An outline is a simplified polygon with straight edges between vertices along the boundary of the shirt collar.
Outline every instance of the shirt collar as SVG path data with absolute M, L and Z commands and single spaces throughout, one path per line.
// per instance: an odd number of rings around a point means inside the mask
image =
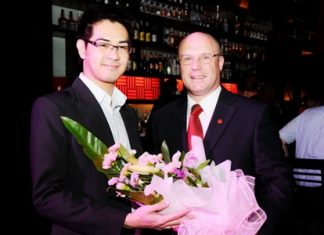
M 214 111 L 219 98 L 220 93 L 222 88 L 219 86 L 199 103 L 205 113 L 209 116 L 211 116 L 212 115 Z M 188 95 L 187 94 L 188 100 L 188 108 L 187 110 L 190 114 L 192 106 L 197 103 Z
M 111 96 L 102 89 L 88 78 L 82 73 L 80 73 L 79 77 L 89 89 L 91 92 L 95 97 L 98 102 L 98 103 L 102 104 L 103 102 L 107 102 L 111 105 L 110 106 L 112 109 L 119 108 L 125 104 L 127 99 L 127 96 L 122 93 L 117 87 L 114 87 L 113 91 L 112 96 Z

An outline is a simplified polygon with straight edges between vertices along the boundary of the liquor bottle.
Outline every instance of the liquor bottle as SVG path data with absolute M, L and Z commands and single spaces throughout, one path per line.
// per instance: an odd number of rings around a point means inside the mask
M 145 42 L 151 42 L 151 29 L 150 28 L 149 21 L 146 21 L 145 30 Z
M 137 41 L 138 40 L 140 39 L 139 33 L 140 35 L 140 28 L 139 23 L 137 20 L 135 23 L 134 29 L 133 40 Z
M 60 28 L 65 29 L 67 29 L 67 18 L 66 20 L 64 9 L 61 9 L 60 17 L 58 19 L 58 23 Z
M 137 60 L 138 60 L 137 56 L 136 47 L 132 47 L 132 66 L 131 70 L 133 71 L 137 71 Z
M 184 13 L 183 18 L 185 21 L 189 21 L 190 19 L 190 12 L 189 7 L 187 1 L 184 6 Z
M 239 35 L 241 32 L 240 33 L 241 29 L 241 25 L 238 15 L 235 15 L 234 22 L 234 33 L 235 35 Z
M 82 11 L 78 11 L 78 16 L 75 22 L 75 29 L 73 30 L 78 31 L 79 23 L 80 25 L 80 20 L 82 15 Z
M 146 136 L 147 126 L 148 118 L 148 114 L 145 112 L 142 118 L 140 119 L 139 126 L 140 137 L 144 137 Z
M 155 43 L 158 41 L 157 31 L 157 29 L 156 25 L 152 25 L 152 26 L 151 40 L 154 44 Z
M 229 27 L 228 18 L 227 20 L 226 15 L 223 20 L 223 31 L 227 33 L 228 31 L 229 33 Z
M 144 25 L 142 20 L 140 20 L 140 35 L 139 40 L 141 41 L 145 41 L 145 30 Z
M 218 5 L 216 5 L 216 21 L 217 25 L 220 19 L 220 6 Z
M 124 7 L 126 8 L 130 8 L 130 4 L 128 0 L 126 0 L 124 3 Z
M 174 46 L 175 40 L 173 29 L 171 26 L 170 31 L 170 32 L 168 36 L 168 46 L 169 44 L 172 48 Z
M 71 11 L 69 11 L 69 17 L 67 21 L 67 28 L 72 31 L 75 31 L 75 27 L 76 25 L 75 21 L 73 17 L 73 12 Z

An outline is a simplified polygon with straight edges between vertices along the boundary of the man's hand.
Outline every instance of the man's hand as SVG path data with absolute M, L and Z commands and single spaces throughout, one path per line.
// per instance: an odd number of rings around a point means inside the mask
M 131 213 L 126 216 L 125 223 L 125 227 L 130 228 L 146 228 L 160 230 L 173 228 L 177 228 L 180 224 L 182 220 L 191 210 L 187 209 L 168 214 L 164 214 L 158 213 L 165 209 L 170 205 L 164 201 L 159 202 L 159 203 L 152 205 L 141 206 Z

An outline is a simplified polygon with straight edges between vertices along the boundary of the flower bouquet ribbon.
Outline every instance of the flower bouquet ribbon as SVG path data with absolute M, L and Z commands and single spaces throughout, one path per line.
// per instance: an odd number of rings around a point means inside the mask
M 196 136 L 192 136 L 192 151 L 185 153 L 176 152 L 171 159 L 165 141 L 162 145 L 160 154 L 153 155 L 146 152 L 137 158 L 134 151 L 128 150 L 118 143 L 108 148 L 96 137 L 79 123 L 67 117 L 61 117 L 64 125 L 74 136 L 82 147 L 86 155 L 91 159 L 98 170 L 107 176 L 109 188 L 115 190 L 118 196 L 125 197 L 140 204 L 154 204 L 164 199 L 171 205 L 160 213 L 167 213 L 186 208 L 190 208 L 194 218 L 184 220 L 181 224 L 178 231 L 179 235 L 255 235 L 266 220 L 266 213 L 259 207 L 254 194 L 254 177 L 244 175 L 243 171 L 239 169 L 231 171 L 231 161 L 227 160 L 217 165 L 212 161 L 206 159 L 202 139 Z

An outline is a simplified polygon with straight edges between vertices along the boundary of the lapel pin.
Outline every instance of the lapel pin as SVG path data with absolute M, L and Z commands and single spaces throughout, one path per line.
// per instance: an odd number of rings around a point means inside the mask
M 217 122 L 217 124 L 222 124 L 223 123 L 223 119 L 218 119 Z

